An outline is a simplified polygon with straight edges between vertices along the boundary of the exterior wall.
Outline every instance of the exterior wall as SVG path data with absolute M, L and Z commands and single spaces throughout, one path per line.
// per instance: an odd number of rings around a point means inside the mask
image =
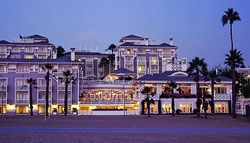
M 38 83 L 39 78 L 40 79 L 44 79 L 46 73 L 44 72 L 39 72 L 39 69 L 30 71 L 29 69 L 29 72 L 23 73 L 19 73 L 16 68 L 17 67 L 13 68 L 14 63 L 7 63 L 7 71 L 8 72 L 0 73 L 0 80 L 4 77 L 7 81 L 7 109 L 6 114 L 9 115 L 15 115 L 16 113 L 17 106 L 27 106 L 28 108 L 28 113 L 30 112 L 29 109 L 29 85 L 23 85 L 22 83 L 22 87 L 17 86 L 17 81 L 21 80 L 25 81 L 31 77 L 37 81 L 37 85 L 33 85 L 32 92 L 34 115 L 38 115 L 38 109 L 39 105 L 40 105 L 44 106 L 45 100 L 44 98 L 42 102 L 39 98 L 39 93 L 41 92 L 45 92 L 45 85 L 40 86 Z M 71 65 L 71 70 L 76 76 L 76 80 L 74 81 L 78 84 L 73 84 L 71 89 L 72 93 L 71 99 L 69 98 L 72 102 L 68 103 L 71 105 L 76 104 L 78 104 L 79 100 L 79 79 L 82 79 L 82 76 L 80 77 L 78 66 L 79 65 Z M 50 91 L 52 91 L 52 104 L 51 101 L 49 103 L 52 105 L 57 105 L 58 103 L 58 93 L 59 81 L 55 79 L 54 79 L 51 74 Z M 57 72 L 53 73 L 57 78 L 62 77 L 62 73 L 58 72 Z M 53 70 L 57 70 L 58 71 L 58 65 L 63 66 L 64 66 L 64 64 L 60 64 L 56 63 L 58 64 L 51 64 L 55 66 Z M 36 65 L 35 67 L 39 68 L 39 64 L 29 63 L 25 64 L 28 65 L 30 69 L 31 69 L 31 65 Z M 18 103 L 17 100 L 17 93 L 20 94 L 20 100 L 18 97 Z M 25 95 L 27 92 L 28 96 L 26 97 Z M 3 65 L 2 62 L 1 65 Z M 8 66 L 11 65 L 13 66 Z

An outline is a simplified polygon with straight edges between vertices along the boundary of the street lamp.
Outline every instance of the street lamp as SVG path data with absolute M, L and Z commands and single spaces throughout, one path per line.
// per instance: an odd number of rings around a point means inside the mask
M 116 75 L 119 75 L 117 76 L 123 79 L 123 114 L 125 117 L 125 82 L 124 82 L 126 77 L 127 77 L 125 74 L 121 73 Z

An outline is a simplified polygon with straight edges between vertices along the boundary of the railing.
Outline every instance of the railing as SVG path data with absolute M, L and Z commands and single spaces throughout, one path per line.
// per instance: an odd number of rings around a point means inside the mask
M 123 104 L 124 102 L 124 100 L 122 98 L 110 99 L 106 99 L 92 98 L 88 98 L 86 99 L 79 99 L 81 105 L 82 104 Z M 125 99 L 125 105 L 126 104 L 135 104 L 136 102 L 132 99 Z
M 53 72 L 54 76 L 59 77 L 64 77 L 64 76 L 63 72 L 55 72 L 54 74 Z M 74 77 L 77 77 L 77 73 L 75 71 L 73 74 Z
M 57 103 L 58 101 L 58 104 L 64 104 L 64 99 L 58 99 Z M 72 104 L 72 100 L 70 99 L 68 99 L 68 104 Z
M 126 52 L 121 53 L 122 56 L 135 56 L 136 54 L 137 53 L 131 52 L 129 54 Z
M 0 86 L 0 91 L 2 91 L 7 90 L 7 86 Z
M 29 104 L 29 99 L 16 99 L 16 104 Z
M 138 62 L 138 65 L 146 65 L 146 62 Z
M 117 80 L 113 82 L 108 82 L 101 80 L 97 80 L 93 81 L 89 81 L 89 82 L 90 83 L 86 82 L 82 84 L 89 85 L 87 84 L 91 85 L 93 84 L 96 85 L 123 85 L 123 81 L 121 80 Z M 131 85 L 131 81 L 124 81 L 124 84 L 127 85 Z
M 46 100 L 44 99 L 38 99 L 38 104 L 45 104 L 46 102 Z M 49 101 L 49 104 L 52 104 L 52 99 L 47 100 Z
M 159 64 L 158 60 L 157 62 L 150 62 L 151 65 L 158 65 Z
M 7 51 L 0 51 L 0 54 L 7 54 Z
M 230 99 L 231 95 L 229 94 L 215 94 L 214 96 L 214 100 L 230 100 L 231 98 Z
M 23 85 L 25 86 L 16 86 L 16 90 L 21 91 L 25 91 L 29 90 L 29 89 L 28 85 Z
M 132 64 L 133 66 L 134 62 L 132 61 L 126 61 L 123 63 L 129 65 Z
M 65 91 L 66 87 L 65 89 L 65 86 L 58 86 L 57 89 L 61 91 Z M 71 91 L 72 87 L 70 86 L 68 86 L 68 91 Z
M 48 51 L 35 51 L 34 54 L 43 55 L 47 55 L 51 53 Z
M 46 91 L 46 86 L 38 86 L 37 89 L 38 90 L 42 91 Z M 52 90 L 52 86 L 50 86 L 49 88 L 50 92 Z
M 5 99 L 2 100 L 0 97 L 0 106 L 2 103 L 5 104 L 7 103 L 7 100 Z

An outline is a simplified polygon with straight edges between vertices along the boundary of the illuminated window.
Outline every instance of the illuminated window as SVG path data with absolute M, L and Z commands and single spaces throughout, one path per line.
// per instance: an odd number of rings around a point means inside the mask
M 152 57 L 151 60 L 152 64 L 156 64 L 157 61 L 156 57 Z
M 28 55 L 27 57 L 26 55 L 26 59 L 33 59 L 33 56 Z
M 28 112 L 28 106 L 24 105 L 17 105 L 16 108 L 16 114 L 27 114 Z
M 128 55 L 132 52 L 131 51 L 130 49 L 127 49 L 126 52 Z
M 192 112 L 193 108 L 192 110 L 192 104 L 180 104 L 180 109 L 182 113 L 192 113 L 193 111 Z
M 138 68 L 138 72 L 145 71 L 145 66 L 143 65 L 139 65 Z
M 7 106 L 3 105 L 3 112 L 5 115 L 6 111 L 6 107 Z M 2 106 L 0 104 L 0 114 L 2 114 Z

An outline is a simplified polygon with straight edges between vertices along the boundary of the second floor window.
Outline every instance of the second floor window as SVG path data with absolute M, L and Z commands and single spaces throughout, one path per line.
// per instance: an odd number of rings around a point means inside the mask
M 0 65 L 0 72 L 6 72 L 6 65 Z
M 22 73 L 30 72 L 29 71 L 29 66 L 27 65 L 18 65 L 17 68 L 17 72 Z

